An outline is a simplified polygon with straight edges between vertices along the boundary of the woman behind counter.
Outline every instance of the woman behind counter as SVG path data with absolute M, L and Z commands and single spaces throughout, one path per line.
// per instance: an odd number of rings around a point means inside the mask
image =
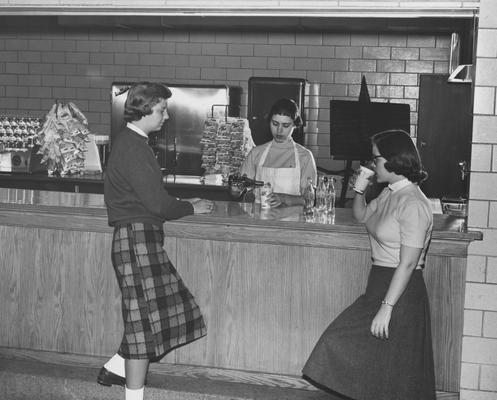
M 167 100 L 171 95 L 170 89 L 160 84 L 142 82 L 129 89 L 124 108 L 124 118 L 128 125 L 115 137 L 106 171 L 104 185 L 104 197 L 107 208 L 109 224 L 114 227 L 112 246 L 112 262 L 121 291 L 124 326 L 124 335 L 117 354 L 110 359 L 101 370 L 97 380 L 100 384 L 108 386 L 114 384 L 126 386 L 125 400 L 142 400 L 144 396 L 144 385 L 150 361 L 158 361 L 170 350 L 206 335 L 206 328 L 199 308 L 192 295 L 171 263 L 163 247 L 163 221 L 211 211 L 212 202 L 199 199 L 180 200 L 169 195 L 163 185 L 161 170 L 148 143 L 148 135 L 152 132 L 159 130 L 168 117 Z
M 433 219 L 430 203 L 417 185 L 427 177 L 422 167 L 418 152 L 408 134 L 402 131 L 394 130 L 379 133 L 372 138 L 373 157 L 377 181 L 389 184 L 378 197 L 366 205 L 363 193 L 357 193 L 353 202 L 353 214 L 356 219 L 365 223 L 370 238 L 373 264 L 370 273 L 365 293 L 335 319 L 324 332 L 312 352 L 303 370 L 303 375 L 318 387 L 329 389 L 347 399 L 364 400 L 434 400 L 436 396 L 428 297 L 422 273 L 427 249 L 431 235 Z
M 270 142 L 257 146 L 250 151 L 240 169 L 240 174 L 246 174 L 249 178 L 270 183 L 274 191 L 268 200 L 272 208 L 282 204 L 290 206 L 304 204 L 302 194 L 307 184 L 307 178 L 311 178 L 316 183 L 317 171 L 313 154 L 306 148 L 294 142 L 292 135 L 295 128 L 302 125 L 302 120 L 297 104 L 291 99 L 283 98 L 276 101 L 272 106 L 267 118 L 273 138 Z

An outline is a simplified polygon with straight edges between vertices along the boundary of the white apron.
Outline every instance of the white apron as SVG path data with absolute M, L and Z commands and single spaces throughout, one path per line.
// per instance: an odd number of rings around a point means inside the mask
M 273 142 L 271 143 L 262 154 L 258 166 L 255 179 L 258 180 L 270 183 L 273 190 L 273 192 L 294 195 L 301 195 L 301 190 L 300 183 L 301 179 L 300 166 L 300 162 L 295 142 L 293 142 L 295 161 L 295 168 L 279 168 L 263 167 L 263 166 Z M 260 202 L 259 190 L 255 194 L 255 201 Z

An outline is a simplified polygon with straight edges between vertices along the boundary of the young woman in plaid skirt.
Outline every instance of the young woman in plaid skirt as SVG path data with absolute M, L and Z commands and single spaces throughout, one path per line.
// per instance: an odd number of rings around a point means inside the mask
M 148 143 L 148 134 L 159 130 L 168 117 L 167 102 L 172 92 L 164 85 L 142 81 L 129 89 L 124 109 L 125 128 L 115 137 L 105 173 L 104 196 L 108 214 L 109 225 L 114 227 L 112 247 L 112 262 L 121 291 L 124 326 L 124 334 L 118 353 L 101 369 L 97 382 L 108 386 L 115 384 L 126 386 L 125 400 L 142 400 L 144 395 L 144 385 L 150 361 L 158 361 L 170 350 L 198 339 L 206 334 L 206 327 L 198 305 L 172 264 L 163 248 L 164 235 L 163 226 L 164 221 L 198 213 L 206 213 L 212 211 L 212 202 L 196 198 L 182 201 L 168 194 L 163 185 L 162 174 L 153 152 Z

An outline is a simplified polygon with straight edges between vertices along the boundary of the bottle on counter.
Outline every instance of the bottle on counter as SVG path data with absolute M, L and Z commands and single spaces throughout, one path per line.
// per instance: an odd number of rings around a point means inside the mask
M 316 189 L 315 194 L 315 207 L 317 211 L 324 211 L 326 208 L 326 198 L 327 192 L 326 183 L 327 179 L 326 177 L 318 176 L 318 180 Z
M 313 178 L 309 177 L 307 179 L 307 185 L 303 192 L 304 204 L 304 214 L 313 212 L 313 210 L 315 202 L 315 191 L 312 179 Z
M 333 177 L 329 177 L 328 179 L 327 177 L 326 198 L 326 205 L 325 209 L 327 214 L 335 214 L 336 192 L 334 184 L 334 179 Z
M 262 187 L 260 193 L 261 210 L 262 209 L 266 209 L 270 208 L 270 203 L 269 205 L 268 197 L 272 192 L 272 188 L 270 183 L 266 182 Z

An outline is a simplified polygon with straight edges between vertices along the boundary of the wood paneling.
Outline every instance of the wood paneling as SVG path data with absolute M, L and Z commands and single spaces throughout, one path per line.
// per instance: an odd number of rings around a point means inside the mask
M 2 258 L 0 266 L 1 288 L 0 314 L 3 318 L 0 327 L 0 345 L 7 346 L 88 354 L 109 354 L 119 341 L 122 334 L 122 326 L 120 306 L 120 294 L 110 262 L 110 235 L 76 231 L 61 231 L 49 229 L 10 227 L 0 226 L 0 241 L 2 245 Z
M 438 389 L 445 391 L 459 391 L 463 325 L 463 318 L 465 283 L 466 259 L 453 257 L 428 256 L 424 276 L 430 300 L 430 306 L 436 379 Z
M 369 242 L 362 226 L 347 223 L 347 212 L 337 212 L 338 225 L 307 224 L 285 220 L 262 220 L 229 216 L 230 204 L 220 203 L 216 214 L 208 216 L 193 216 L 165 223 L 166 237 L 165 247 L 170 258 L 195 296 L 205 316 L 208 329 L 207 336 L 166 356 L 164 362 L 299 376 L 302 367 L 319 336 L 330 322 L 364 290 L 370 265 Z M 66 206 L 0 204 L 0 242 L 2 246 L 0 264 L 0 346 L 16 348 L 101 356 L 112 355 L 118 347 L 122 334 L 120 293 L 110 261 L 111 228 L 107 226 L 105 211 L 97 207 L 86 208 L 76 202 L 76 207 Z M 441 231 L 440 226 L 430 249 L 425 275 L 431 304 L 435 358 L 438 389 L 456 393 L 459 389 L 464 290 L 467 245 L 478 233 L 459 233 L 453 228 Z
M 20 303 L 20 269 L 19 265 L 25 265 L 19 260 L 20 256 L 17 249 L 17 245 L 16 241 L 8 240 L 3 240 L 9 228 L 2 228 L 1 241 L 1 251 L 0 288 L 0 340 L 3 346 L 20 347 L 18 331 L 20 331 L 19 321 Z M 27 264 L 29 269 L 30 264 Z
M 364 290 L 370 263 L 370 253 L 366 251 L 304 247 L 193 239 L 182 239 L 167 237 L 165 246 L 171 259 L 196 298 L 205 316 L 208 328 L 207 336 L 166 356 L 165 362 L 283 374 L 298 375 L 314 344 L 327 325 Z M 117 349 L 122 333 L 120 295 L 110 261 L 110 234 L 13 227 L 0 227 L 0 237 L 3 247 L 0 275 L 1 303 L 0 346 L 92 355 L 110 355 Z M 458 391 L 461 350 L 465 259 L 429 256 L 425 276 L 430 298 L 433 327 L 433 337 L 438 390 Z
M 177 351 L 167 360 L 184 364 L 208 365 L 229 368 L 293 374 L 300 374 L 301 368 L 313 345 L 328 323 L 364 289 L 368 269 L 369 253 L 345 250 L 317 249 L 288 246 L 192 240 L 183 240 L 178 243 L 177 266 L 186 282 L 192 289 L 208 320 L 208 336 L 199 341 Z M 345 264 L 351 268 L 342 269 Z M 205 358 L 199 361 L 199 354 Z

